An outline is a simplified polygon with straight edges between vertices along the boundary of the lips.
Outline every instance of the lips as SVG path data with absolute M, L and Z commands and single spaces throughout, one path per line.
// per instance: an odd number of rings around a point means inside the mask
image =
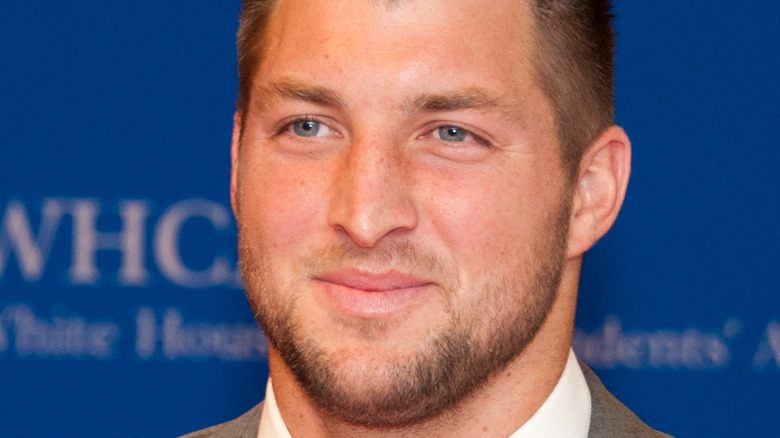
M 421 279 L 413 275 L 392 271 L 381 273 L 370 273 L 355 269 L 346 269 L 327 273 L 316 278 L 317 280 L 367 292 L 384 292 L 399 289 L 405 289 L 426 286 L 432 284 L 432 282 Z
M 323 274 L 313 279 L 320 284 L 329 300 L 340 312 L 348 315 L 360 317 L 374 317 L 391 314 L 402 310 L 408 307 L 415 301 L 430 287 L 435 284 L 431 281 L 409 274 L 393 271 L 389 271 L 381 273 L 371 273 L 355 269 L 344 269 Z

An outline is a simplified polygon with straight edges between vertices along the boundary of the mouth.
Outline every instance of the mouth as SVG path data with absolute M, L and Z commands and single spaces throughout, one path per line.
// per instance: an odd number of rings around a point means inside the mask
M 331 303 L 341 313 L 355 317 L 372 318 L 395 313 L 409 307 L 427 290 L 435 285 L 432 281 L 408 274 L 392 270 L 380 273 L 374 273 L 353 269 L 344 269 L 323 274 L 314 278 L 315 282 L 322 286 L 326 295 Z

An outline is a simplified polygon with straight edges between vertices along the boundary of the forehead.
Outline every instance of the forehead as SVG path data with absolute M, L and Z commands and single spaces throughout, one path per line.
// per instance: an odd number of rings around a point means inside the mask
M 531 14 L 527 2 L 520 0 L 493 0 L 489 1 L 459 0 L 322 0 L 318 1 L 296 0 L 279 0 L 266 29 L 259 72 L 261 77 L 271 72 L 280 73 L 337 71 L 351 80 L 379 78 L 390 69 L 394 69 L 395 85 L 403 85 L 404 81 L 417 83 L 426 78 L 431 81 L 459 78 L 466 85 L 481 78 L 528 80 L 532 34 Z

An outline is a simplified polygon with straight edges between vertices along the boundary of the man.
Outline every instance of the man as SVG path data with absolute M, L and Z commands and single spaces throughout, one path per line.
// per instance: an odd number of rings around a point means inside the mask
M 665 436 L 647 427 L 604 389 L 592 372 L 578 364 L 570 349 L 582 255 L 610 228 L 622 204 L 630 168 L 630 143 L 625 133 L 614 125 L 612 95 L 613 38 L 607 1 L 546 0 L 244 0 L 239 35 L 239 97 L 233 132 L 231 197 L 239 228 L 239 249 L 249 302 L 269 339 L 270 376 L 265 402 L 236 420 L 188 436 L 295 437 L 391 437 Z

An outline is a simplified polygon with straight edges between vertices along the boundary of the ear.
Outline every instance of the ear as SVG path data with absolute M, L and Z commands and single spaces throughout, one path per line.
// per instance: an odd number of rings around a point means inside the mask
M 239 148 L 241 137 L 241 115 L 238 111 L 234 113 L 233 122 L 233 127 L 231 143 L 231 168 L 230 191 L 231 206 L 235 215 L 238 215 L 238 181 Z
M 581 160 L 573 197 L 567 256 L 571 258 L 580 256 L 591 247 L 607 232 L 614 222 L 622 205 L 626 191 L 630 172 L 631 154 L 631 144 L 626 134 L 621 127 L 613 126 L 604 131 L 587 149 Z

